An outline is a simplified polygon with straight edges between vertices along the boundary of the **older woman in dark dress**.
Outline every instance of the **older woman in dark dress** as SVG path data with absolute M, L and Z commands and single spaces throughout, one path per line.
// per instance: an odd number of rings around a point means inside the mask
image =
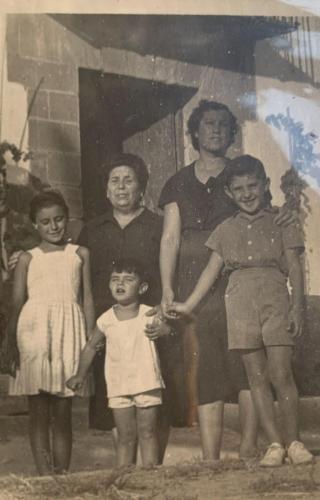
M 106 190 L 106 194 L 109 204 L 108 210 L 85 225 L 80 234 L 78 242 L 90 249 L 92 279 L 94 299 L 97 316 L 112 306 L 113 300 L 107 284 L 112 265 L 115 260 L 131 257 L 141 262 L 149 277 L 149 291 L 145 299 L 148 304 L 153 305 L 159 303 L 161 297 L 159 267 L 159 253 L 162 225 L 162 218 L 142 205 L 142 199 L 148 180 L 148 171 L 143 161 L 137 156 L 130 154 L 120 154 L 109 162 L 104 169 Z M 89 421 L 90 427 L 104 430 L 114 428 L 111 412 L 107 407 L 106 391 L 103 366 L 104 362 L 104 351 L 97 354 L 94 364 L 94 376 L 96 384 L 95 394 L 90 400 Z

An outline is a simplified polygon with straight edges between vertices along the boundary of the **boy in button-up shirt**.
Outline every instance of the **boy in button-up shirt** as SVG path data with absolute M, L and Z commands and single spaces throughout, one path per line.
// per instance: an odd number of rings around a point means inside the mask
M 172 315 L 179 313 L 190 314 L 204 297 L 219 276 L 222 266 L 230 275 L 226 295 L 226 302 L 229 349 L 238 349 L 242 356 L 251 388 L 253 400 L 266 436 L 271 443 L 260 465 L 267 467 L 279 466 L 283 463 L 286 453 L 293 464 L 310 463 L 314 457 L 299 440 L 298 423 L 298 397 L 291 366 L 292 349 L 295 337 L 301 336 L 303 301 L 303 277 L 300 256 L 304 246 L 301 234 L 295 223 L 283 228 L 276 225 L 274 219 L 276 215 L 272 209 L 265 206 L 265 195 L 269 188 L 269 183 L 262 162 L 246 154 L 231 161 L 227 171 L 225 188 L 226 194 L 238 205 L 239 211 L 215 229 L 205 245 L 212 250 L 212 255 L 195 288 L 184 304 L 173 303 Z M 286 431 L 285 443 L 287 447 L 287 451 L 275 421 L 273 400 L 270 382 L 274 386 Z M 289 300 L 287 285 L 287 275 L 292 289 L 291 306 Z

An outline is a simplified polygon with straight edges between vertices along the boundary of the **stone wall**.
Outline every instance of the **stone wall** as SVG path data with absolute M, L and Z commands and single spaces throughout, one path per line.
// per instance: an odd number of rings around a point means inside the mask
M 46 15 L 7 15 L 7 72 L 8 86 L 12 83 L 19 84 L 23 87 L 29 111 L 26 145 L 33 153 L 34 157 L 29 168 L 30 172 L 42 180 L 61 190 L 66 197 L 70 206 L 72 218 L 82 218 L 80 149 L 78 87 L 78 66 L 92 67 L 99 64 L 99 53 L 94 49 Z M 21 139 L 17 137 L 17 143 Z

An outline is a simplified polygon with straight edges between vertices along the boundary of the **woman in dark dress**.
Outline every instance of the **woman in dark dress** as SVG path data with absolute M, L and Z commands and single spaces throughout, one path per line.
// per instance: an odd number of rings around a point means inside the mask
M 199 159 L 192 164 L 182 169 L 169 179 L 162 191 L 159 204 L 164 210 L 164 226 L 161 244 L 160 261 L 162 284 L 162 308 L 165 313 L 175 297 L 180 301 L 185 300 L 193 289 L 208 260 L 209 255 L 205 243 L 211 232 L 222 222 L 235 213 L 236 207 L 224 192 L 224 175 L 228 161 L 225 155 L 235 136 L 237 129 L 237 120 L 226 105 L 210 101 L 201 101 L 198 107 L 193 110 L 188 122 L 188 128 L 194 148 L 199 152 Z M 204 459 L 218 459 L 220 455 L 223 421 L 224 403 L 238 396 L 242 436 L 239 456 L 246 457 L 256 453 L 257 427 L 257 420 L 245 372 L 238 354 L 228 352 L 227 343 L 227 329 L 224 296 L 227 278 L 222 276 L 214 288 L 203 301 L 198 310 L 195 324 L 193 329 L 198 346 L 197 387 L 198 413 Z M 181 340 L 180 347 L 180 361 L 177 356 L 177 370 L 183 370 L 183 357 L 190 359 L 190 342 L 184 350 Z M 194 371 L 194 366 L 188 364 L 185 358 L 184 379 L 188 381 L 188 371 Z M 185 387 L 180 386 L 180 399 L 185 399 Z
M 148 180 L 148 170 L 144 163 L 139 157 L 129 154 L 120 154 L 104 167 L 106 194 L 110 207 L 104 214 L 95 218 L 84 226 L 79 236 L 78 243 L 90 249 L 92 279 L 95 307 L 97 317 L 111 307 L 114 302 L 108 287 L 108 281 L 113 262 L 119 259 L 132 258 L 141 262 L 149 278 L 149 291 L 145 299 L 147 304 L 154 305 L 159 303 L 161 297 L 159 267 L 159 253 L 162 225 L 162 218 L 142 205 L 142 199 Z M 94 365 L 95 395 L 91 397 L 89 412 L 89 427 L 104 430 L 114 429 L 114 424 L 111 411 L 107 408 L 106 389 L 104 375 L 104 350 L 96 354 Z

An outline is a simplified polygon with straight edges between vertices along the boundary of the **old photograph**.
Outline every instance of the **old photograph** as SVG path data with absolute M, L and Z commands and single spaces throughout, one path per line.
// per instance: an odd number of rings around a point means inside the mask
M 320 4 L 315 0 L 243 0 L 158 3 L 115 1 L 24 2 L 5 0 L 0 15 L 0 499 L 88 498 L 179 500 L 287 498 L 320 498 L 320 268 Z

